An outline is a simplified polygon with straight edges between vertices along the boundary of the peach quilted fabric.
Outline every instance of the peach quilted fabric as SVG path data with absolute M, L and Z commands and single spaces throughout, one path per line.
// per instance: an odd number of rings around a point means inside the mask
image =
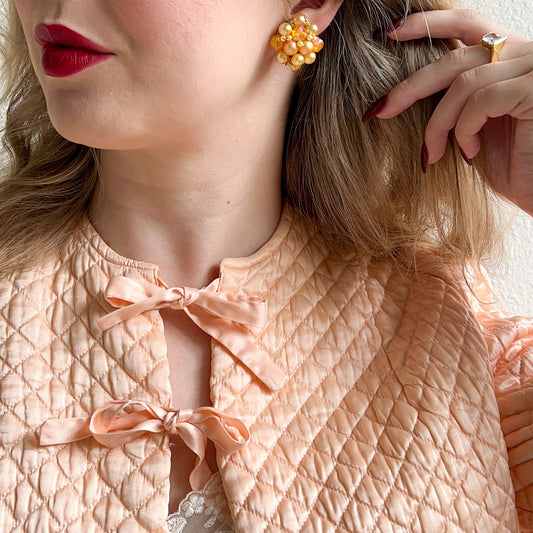
M 219 343 L 212 342 L 211 393 L 214 407 L 243 421 L 250 431 L 250 442 L 238 452 L 217 457 L 236 532 L 518 532 L 533 529 L 533 321 L 508 317 L 492 306 L 470 298 L 459 277 L 438 265 L 432 256 L 422 257 L 417 272 L 405 273 L 389 261 L 334 254 L 323 245 L 293 208 L 286 204 L 276 232 L 262 248 L 250 257 L 221 261 L 219 290 L 235 290 L 266 299 L 268 303 L 268 324 L 255 335 L 256 342 L 288 380 L 279 390 L 269 390 Z M 90 438 L 64 445 L 38 446 L 39 427 L 48 419 L 89 415 L 109 400 L 134 399 L 170 406 L 170 389 L 163 322 L 158 311 L 149 311 L 101 333 L 95 322 L 113 309 L 104 301 L 104 288 L 114 275 L 157 282 L 157 267 L 122 257 L 109 248 L 88 222 L 71 239 L 62 256 L 40 268 L 0 279 L 0 532 L 164 532 L 167 517 L 170 461 L 167 437 L 163 434 L 145 435 L 111 450 Z

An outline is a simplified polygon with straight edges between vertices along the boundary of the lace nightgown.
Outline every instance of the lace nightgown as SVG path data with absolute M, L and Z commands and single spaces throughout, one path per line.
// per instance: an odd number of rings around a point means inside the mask
M 177 511 L 167 518 L 167 528 L 170 533 L 234 533 L 234 529 L 219 471 L 212 476 L 203 489 L 196 491 L 191 491 L 181 502 Z

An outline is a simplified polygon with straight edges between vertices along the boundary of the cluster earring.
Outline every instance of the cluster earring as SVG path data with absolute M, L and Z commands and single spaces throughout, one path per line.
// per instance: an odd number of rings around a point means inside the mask
M 284 65 L 293 72 L 298 71 L 303 64 L 312 64 L 316 59 L 316 54 L 324 47 L 324 42 L 317 36 L 318 30 L 318 26 L 310 21 L 303 13 L 298 13 L 288 22 L 284 22 L 279 26 L 277 34 L 272 37 L 270 43 L 276 52 L 276 58 L 279 63 Z

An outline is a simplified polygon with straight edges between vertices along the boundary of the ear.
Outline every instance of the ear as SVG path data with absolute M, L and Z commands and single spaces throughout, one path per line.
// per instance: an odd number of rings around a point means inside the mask
M 298 2 L 294 0 L 298 3 L 292 7 L 289 18 L 300 12 L 307 16 L 309 20 L 317 25 L 319 29 L 319 34 L 323 32 L 329 25 L 335 16 L 342 4 L 344 0 L 302 0 Z

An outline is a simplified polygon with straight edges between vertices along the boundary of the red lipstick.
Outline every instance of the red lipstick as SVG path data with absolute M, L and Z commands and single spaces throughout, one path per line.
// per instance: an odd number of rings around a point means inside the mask
M 42 64 L 45 74 L 52 77 L 64 77 L 72 75 L 109 58 L 114 54 L 96 43 L 65 26 L 57 24 L 48 25 L 39 23 L 34 30 L 34 39 L 43 47 Z

